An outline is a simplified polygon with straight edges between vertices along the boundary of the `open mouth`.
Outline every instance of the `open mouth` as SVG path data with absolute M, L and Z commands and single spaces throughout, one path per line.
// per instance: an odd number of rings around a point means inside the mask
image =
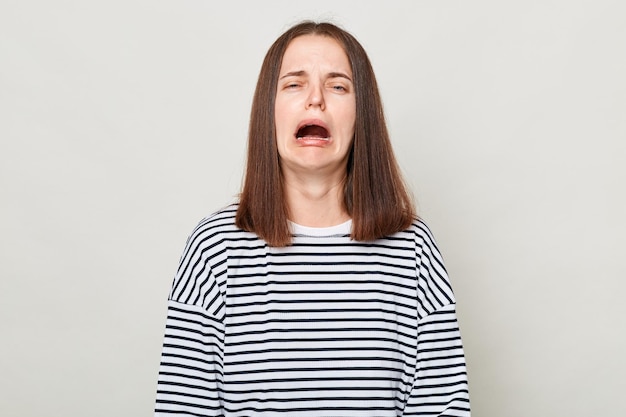
M 296 139 L 310 139 L 325 140 L 329 140 L 330 135 L 328 130 L 324 127 L 316 124 L 307 124 L 300 127 L 296 133 Z

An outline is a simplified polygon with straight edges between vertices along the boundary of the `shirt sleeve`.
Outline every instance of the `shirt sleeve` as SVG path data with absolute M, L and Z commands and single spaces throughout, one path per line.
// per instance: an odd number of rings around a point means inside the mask
M 408 401 L 404 410 L 403 416 L 447 416 L 470 417 L 469 395 L 466 368 L 463 349 L 455 312 L 455 304 L 450 304 L 439 309 L 429 315 L 418 323 L 417 362 L 415 378 Z
M 442 257 L 427 226 L 421 224 L 421 237 L 418 244 L 418 295 L 419 301 L 417 335 L 417 359 L 412 387 L 402 415 L 406 417 L 411 416 L 447 416 L 470 417 L 469 393 L 465 359 L 460 332 L 456 315 L 456 306 L 454 296 Z
M 162 353 L 158 377 L 155 416 L 212 417 L 223 415 L 222 406 L 224 343 L 224 317 L 223 286 L 214 273 L 213 264 L 222 260 L 215 253 L 215 242 L 211 241 L 212 231 L 201 223 L 190 236 L 181 258 L 168 300 L 168 309 Z
M 221 405 L 221 393 L 223 377 L 223 342 L 224 328 L 221 321 L 207 313 L 203 308 L 170 300 L 169 304 L 162 355 L 158 377 L 155 416 L 223 416 Z

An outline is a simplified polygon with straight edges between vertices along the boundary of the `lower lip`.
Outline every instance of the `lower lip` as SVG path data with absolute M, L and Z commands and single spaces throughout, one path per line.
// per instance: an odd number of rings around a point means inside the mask
M 327 145 L 330 141 L 330 138 L 305 137 L 300 137 L 302 138 L 296 138 L 296 141 L 299 145 L 304 146 L 323 146 Z

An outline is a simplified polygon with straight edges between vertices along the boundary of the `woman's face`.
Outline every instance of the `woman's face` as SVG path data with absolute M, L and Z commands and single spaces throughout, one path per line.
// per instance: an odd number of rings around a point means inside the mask
M 288 46 L 285 52 L 279 74 L 275 106 L 275 117 L 277 144 L 283 174 L 335 176 L 344 178 L 349 150 L 353 141 L 356 113 L 356 106 L 352 72 L 348 57 L 338 42 L 329 37 L 314 35 L 305 35 L 294 39 Z

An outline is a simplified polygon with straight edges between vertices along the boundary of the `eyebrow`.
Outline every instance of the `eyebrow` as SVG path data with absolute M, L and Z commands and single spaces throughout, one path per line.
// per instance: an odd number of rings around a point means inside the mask
M 348 80 L 352 83 L 352 79 L 346 74 L 342 72 L 331 72 L 327 74 L 327 78 L 343 78 Z M 292 71 L 285 74 L 278 79 L 282 79 L 294 76 L 301 76 L 306 75 L 306 71 L 302 70 L 297 70 L 299 71 Z

